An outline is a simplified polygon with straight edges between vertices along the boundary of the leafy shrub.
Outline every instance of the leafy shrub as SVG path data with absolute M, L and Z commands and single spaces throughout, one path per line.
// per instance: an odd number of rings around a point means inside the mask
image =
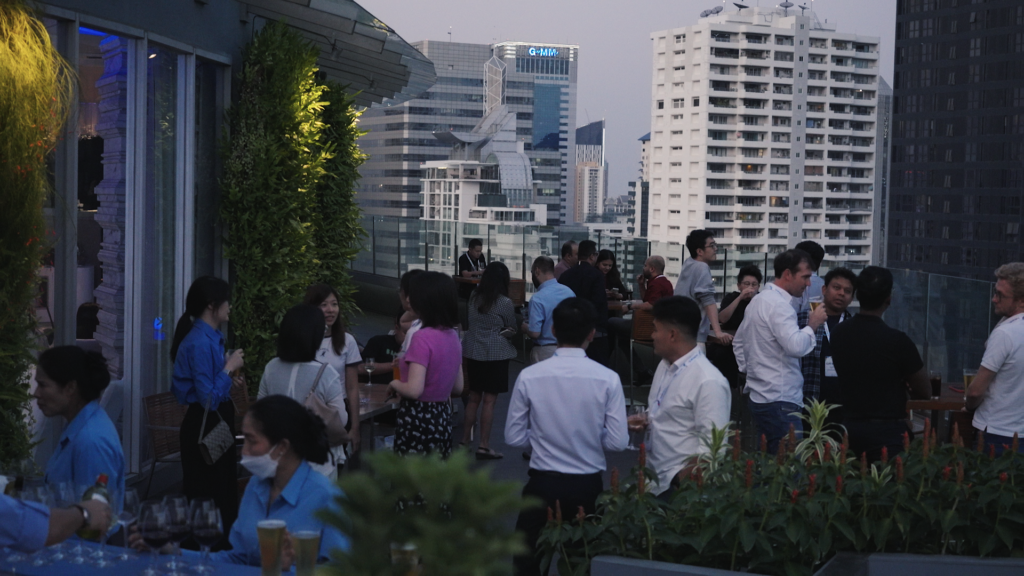
M 37 272 L 45 252 L 43 206 L 51 189 L 46 163 L 48 155 L 54 150 L 73 95 L 74 75 L 70 66 L 59 54 L 51 42 L 45 27 L 20 0 L 0 0 L 0 439 L 0 464 L 5 466 L 28 457 L 31 445 L 25 417 L 29 396 L 28 371 L 33 361 L 35 319 L 33 303 L 38 285 Z
M 595 516 L 550 522 L 540 540 L 548 562 L 559 553 L 559 570 L 562 575 L 587 573 L 592 557 L 603 554 L 767 574 L 810 574 L 838 552 L 886 552 L 980 556 L 1019 556 L 1024 539 L 1024 488 L 1016 485 L 1024 468 L 1024 459 L 1016 452 L 1017 442 L 996 459 L 991 449 L 965 449 L 954 431 L 955 443 L 938 446 L 929 422 L 923 437 L 906 443 L 902 455 L 870 464 L 848 452 L 846 442 L 827 441 L 821 433 L 827 406 L 810 404 L 812 434 L 802 441 L 781 442 L 779 454 L 740 452 L 738 430 L 730 450 L 727 430 L 715 430 L 705 442 L 710 452 L 667 503 L 647 492 L 644 479 L 656 477 L 645 467 L 644 454 L 628 482 L 614 483 L 599 499 Z

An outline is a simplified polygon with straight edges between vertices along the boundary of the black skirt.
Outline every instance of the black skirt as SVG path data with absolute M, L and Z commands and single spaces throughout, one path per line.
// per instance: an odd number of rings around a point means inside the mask
M 197 498 L 212 498 L 221 512 L 224 534 L 230 534 L 230 527 L 237 517 L 239 505 L 237 467 L 238 459 L 236 447 L 232 445 L 214 465 L 207 465 L 200 452 L 198 445 L 200 429 L 203 419 L 204 407 L 197 403 L 191 403 L 188 408 L 179 432 L 183 479 L 183 494 L 191 500 Z M 233 403 L 229 400 L 221 403 L 216 411 L 212 410 L 207 418 L 204 434 L 211 431 L 223 418 L 235 436 L 235 412 Z
M 467 384 L 471 391 L 480 393 L 497 394 L 508 392 L 509 368 L 509 360 L 481 361 L 466 358 L 465 363 Z
M 452 412 L 450 402 L 427 402 L 402 398 L 396 417 L 397 424 L 394 442 L 394 451 L 399 454 L 428 454 L 437 453 L 446 459 L 452 452 Z

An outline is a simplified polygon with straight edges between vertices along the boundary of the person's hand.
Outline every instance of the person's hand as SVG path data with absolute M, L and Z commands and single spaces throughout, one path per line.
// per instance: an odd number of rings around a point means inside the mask
M 246 390 L 246 383 L 245 376 L 241 374 L 232 377 L 233 386 L 240 390 Z
M 99 500 L 89 500 L 78 503 L 80 506 L 88 511 L 90 517 L 90 521 L 88 525 L 90 529 L 99 531 L 101 533 L 105 534 L 111 525 L 112 515 L 111 509 L 109 505 Z
M 524 333 L 528 332 L 528 324 L 527 322 L 523 322 L 520 327 L 520 331 Z
M 739 297 L 740 300 L 749 300 L 757 294 L 757 290 L 749 287 L 744 289 L 741 293 Z
M 734 337 L 731 334 L 719 331 L 715 333 L 715 335 L 721 345 L 727 345 L 731 343 Z
M 359 423 L 356 421 L 348 432 L 349 440 L 351 443 L 352 453 L 358 452 L 361 448 L 361 437 L 359 429 Z
M 646 418 L 642 419 L 635 419 L 631 421 L 627 419 L 628 430 L 631 432 L 638 432 L 645 431 L 648 426 L 648 422 Z
M 236 349 L 228 358 L 225 363 L 224 370 L 230 373 L 244 366 L 244 351 L 241 349 Z
M 817 307 L 817 309 L 812 311 L 809 315 L 807 325 L 815 330 L 827 321 L 827 313 L 824 306 L 822 305 Z
M 636 280 L 637 284 L 641 286 L 645 286 L 647 282 L 647 280 L 643 273 L 637 275 Z
M 401 382 L 398 380 L 394 380 L 388 384 L 386 391 L 386 402 L 395 399 L 399 398 L 399 394 L 395 384 Z
M 291 536 L 286 528 L 282 543 L 280 556 L 282 571 L 290 571 L 295 559 L 295 554 Z

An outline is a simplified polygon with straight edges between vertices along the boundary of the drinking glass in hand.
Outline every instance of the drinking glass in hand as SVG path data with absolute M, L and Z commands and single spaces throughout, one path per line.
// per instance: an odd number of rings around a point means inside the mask
M 977 369 L 964 369 L 963 374 L 964 388 L 965 396 L 968 389 L 972 383 L 977 374 Z
M 150 566 L 142 572 L 142 576 L 163 576 L 158 568 L 159 550 L 170 541 L 171 537 L 169 529 L 170 524 L 166 507 L 162 501 L 152 500 L 142 504 L 140 510 L 138 524 L 139 531 L 145 543 L 152 550 L 152 560 Z
M 373 372 L 376 368 L 376 364 L 374 359 L 370 358 L 365 361 L 364 366 L 368 376 L 366 387 L 366 395 L 360 394 L 360 403 L 364 404 L 369 402 L 368 392 L 372 389 L 372 378 Z
M 202 556 L 199 564 L 193 569 L 200 574 L 208 574 L 214 572 L 214 568 L 209 564 L 209 556 L 211 548 L 219 542 L 223 535 L 222 521 L 220 512 L 212 499 L 195 499 L 192 504 L 192 533 L 194 538 L 200 545 Z
M 117 525 L 124 528 L 124 551 L 115 559 L 119 561 L 126 561 L 132 559 L 133 555 L 129 552 L 130 550 L 128 539 L 128 534 L 129 526 L 138 519 L 140 506 L 140 499 L 137 490 L 133 488 L 128 488 L 125 493 L 122 510 L 116 515 Z
M 823 304 L 823 296 L 817 296 L 809 298 L 809 304 L 812 312 L 817 310 L 816 309 Z
M 647 422 L 647 414 L 646 407 L 634 405 L 629 407 L 627 419 L 628 426 L 641 426 Z M 642 441 L 644 435 L 644 431 L 631 431 L 629 432 L 630 438 L 630 442 L 626 450 L 639 450 L 639 445 Z
M 932 371 L 929 374 L 929 378 L 931 389 L 931 396 L 934 400 L 941 396 L 942 384 L 942 377 L 940 372 Z
M 175 545 L 174 556 L 165 566 L 171 570 L 169 576 L 184 576 L 180 571 L 185 569 L 188 565 L 180 558 L 180 544 L 191 534 L 190 515 L 190 508 L 187 498 L 183 496 L 167 496 L 164 501 L 169 522 L 168 529 L 170 536 L 170 542 Z

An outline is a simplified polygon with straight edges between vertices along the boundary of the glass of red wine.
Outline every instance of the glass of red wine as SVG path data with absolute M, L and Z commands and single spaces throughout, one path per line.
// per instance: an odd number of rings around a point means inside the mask
M 214 568 L 209 564 L 209 556 L 211 548 L 219 542 L 223 535 L 223 529 L 221 515 L 219 510 L 212 499 L 197 499 L 192 502 L 191 512 L 192 530 L 193 538 L 199 543 L 202 555 L 199 565 L 195 566 L 194 570 L 200 574 L 208 574 L 214 572 Z
M 138 524 L 138 528 L 143 540 L 152 552 L 152 560 L 150 566 L 140 574 L 143 576 L 163 576 L 158 567 L 160 549 L 170 541 L 171 537 L 169 529 L 170 523 L 166 507 L 162 501 L 152 500 L 143 503 L 140 509 Z
M 170 542 L 175 545 L 174 555 L 165 566 L 170 571 L 167 576 L 186 576 L 183 572 L 188 566 L 180 556 L 180 545 L 191 533 L 190 505 L 187 498 L 183 496 L 167 496 L 164 500 L 168 518 L 168 530 L 170 534 Z

